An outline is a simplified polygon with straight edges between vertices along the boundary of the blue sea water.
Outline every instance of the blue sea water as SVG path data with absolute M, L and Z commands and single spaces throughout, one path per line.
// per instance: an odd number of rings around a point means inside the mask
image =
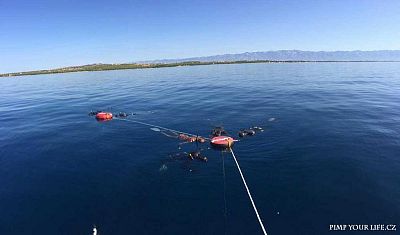
M 219 65 L 44 75 L 0 79 L 0 234 L 90 234 L 95 224 L 100 234 L 261 234 L 261 230 L 232 157 L 229 153 L 209 149 L 207 144 L 201 145 L 202 153 L 210 159 L 206 162 L 184 158 L 171 159 L 170 155 L 197 149 L 196 145 L 184 144 L 182 150 L 178 150 L 178 140 L 167 137 L 145 126 L 118 120 L 98 122 L 87 115 L 90 110 L 107 109 L 113 112 L 136 112 L 132 119 L 207 136 L 214 125 L 222 125 L 235 137 L 239 129 L 257 125 L 266 130 L 235 144 L 234 150 L 267 230 L 268 234 L 328 234 L 330 224 L 400 224 L 400 63 L 286 63 L 280 64 L 249 64 Z

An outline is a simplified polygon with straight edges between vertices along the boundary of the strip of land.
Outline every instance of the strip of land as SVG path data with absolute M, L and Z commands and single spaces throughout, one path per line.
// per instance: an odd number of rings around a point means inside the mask
M 13 77 L 17 76 L 38 75 L 47 74 L 68 73 L 73 72 L 96 71 L 118 70 L 131 69 L 159 68 L 167 67 L 190 66 L 202 65 L 223 64 L 233 64 L 256 63 L 301 63 L 324 62 L 399 62 L 397 61 L 313 61 L 291 60 L 280 61 L 274 60 L 253 60 L 251 61 L 243 60 L 241 61 L 220 61 L 210 62 L 192 61 L 173 63 L 158 63 L 150 64 L 134 63 L 112 64 L 94 64 L 78 66 L 66 67 L 54 69 L 29 71 L 9 73 L 0 74 L 0 77 Z

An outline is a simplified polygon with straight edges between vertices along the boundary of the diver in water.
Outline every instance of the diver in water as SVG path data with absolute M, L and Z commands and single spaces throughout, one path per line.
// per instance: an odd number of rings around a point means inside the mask
M 193 151 L 189 153 L 188 152 L 188 157 L 193 160 L 196 159 L 206 162 L 208 161 L 207 157 L 203 156 L 200 151 Z
M 240 138 L 241 137 L 247 136 L 251 136 L 255 135 L 255 131 L 251 129 L 244 129 L 240 130 L 238 134 Z
M 165 130 L 161 131 L 161 133 L 166 136 L 172 138 L 177 138 L 182 141 L 184 142 L 179 144 L 181 145 L 187 143 L 195 143 L 193 142 L 200 143 L 205 143 L 206 141 L 206 139 L 202 137 L 197 135 L 198 136 L 191 136 L 184 134 L 181 133 L 181 134 L 175 132 L 169 131 L 164 131 Z
M 179 139 L 189 143 L 197 142 L 200 143 L 204 143 L 206 141 L 203 137 L 199 136 L 193 137 L 195 136 L 190 136 L 183 134 L 179 134 L 178 137 Z
M 122 118 L 126 118 L 130 115 L 124 112 L 121 112 L 117 114 L 114 116 Z
M 99 113 L 104 112 L 100 110 L 95 111 L 91 110 L 88 115 L 91 116 L 95 116 Z
M 193 170 L 192 163 L 193 165 L 195 159 L 199 160 L 203 162 L 207 162 L 208 158 L 201 154 L 201 150 L 195 150 L 197 151 L 185 152 L 180 152 L 168 155 L 168 159 L 162 161 L 162 165 L 159 169 L 160 173 L 168 169 L 168 166 L 167 166 L 169 162 L 177 162 L 182 163 L 182 168 L 191 172 L 193 172 Z
M 195 159 L 206 162 L 208 161 L 208 158 L 206 156 L 202 155 L 200 150 L 195 150 L 197 151 L 186 152 L 182 152 L 171 155 L 168 156 L 173 160 L 182 160 L 184 159 L 195 160 Z
M 219 136 L 228 134 L 224 129 L 222 126 L 218 126 L 220 127 L 215 127 L 212 131 L 211 135 L 214 137 L 218 137 Z
M 258 126 L 254 126 L 249 129 L 251 129 L 256 131 L 257 132 L 258 131 L 263 132 L 264 131 L 263 128 L 262 128 Z
M 241 129 L 238 133 L 239 137 L 252 136 L 256 134 L 256 132 L 263 132 L 264 130 L 262 128 L 257 126 L 254 126 L 248 129 Z

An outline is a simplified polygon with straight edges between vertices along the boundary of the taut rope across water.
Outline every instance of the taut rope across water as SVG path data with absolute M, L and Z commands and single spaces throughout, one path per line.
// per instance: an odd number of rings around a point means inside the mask
M 237 167 L 240 174 L 245 187 L 247 191 L 247 193 L 249 197 L 253 207 L 256 214 L 261 227 L 264 234 L 267 235 L 267 233 L 265 229 L 260 216 L 257 209 L 252 197 L 249 189 L 240 167 L 235 155 L 232 149 L 230 147 L 230 151 L 235 161 Z
M 156 128 L 160 128 L 159 129 L 173 132 L 178 133 L 185 134 L 191 136 L 199 136 L 199 135 L 188 133 L 172 129 L 160 126 L 147 123 L 140 121 L 129 119 L 115 118 L 113 119 L 119 120 L 131 122 L 140 124 Z M 201 137 L 207 140 L 211 140 L 209 139 L 211 138 Z
M 223 151 L 221 151 L 222 162 L 223 168 L 223 178 L 224 194 L 224 225 L 224 234 L 226 234 L 227 215 L 227 208 L 226 191 L 226 180 L 225 167 L 225 163 Z

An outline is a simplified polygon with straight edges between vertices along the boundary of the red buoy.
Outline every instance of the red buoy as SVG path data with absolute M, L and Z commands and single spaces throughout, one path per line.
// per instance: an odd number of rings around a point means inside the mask
M 112 113 L 105 112 L 101 112 L 97 114 L 96 115 L 96 119 L 102 121 L 104 121 L 111 120 L 113 117 Z
M 218 137 L 213 137 L 211 140 L 211 145 L 216 146 L 214 147 L 229 148 L 233 145 L 234 142 L 234 139 L 232 137 L 224 136 L 216 136 Z

